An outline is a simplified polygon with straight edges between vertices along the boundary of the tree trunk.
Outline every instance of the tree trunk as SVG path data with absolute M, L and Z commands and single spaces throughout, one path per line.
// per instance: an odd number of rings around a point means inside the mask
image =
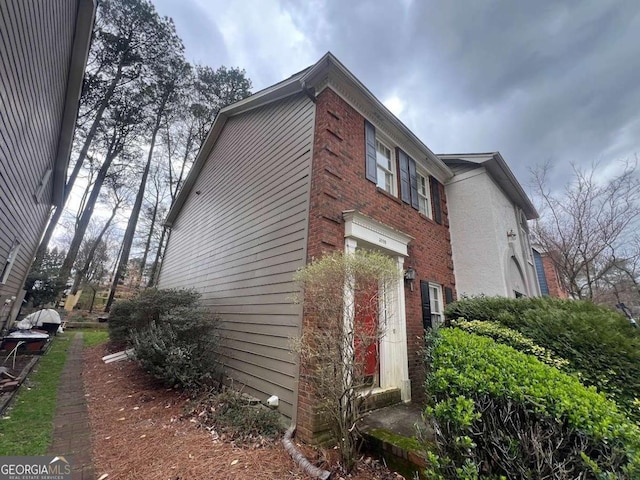
M 158 270 L 158 266 L 162 257 L 162 251 L 164 242 L 166 237 L 167 227 L 163 225 L 163 229 L 156 253 L 155 259 L 152 266 L 147 285 L 147 287 L 153 287 L 155 284 L 156 277 Z
M 113 280 L 111 289 L 105 307 L 105 312 L 109 312 L 113 302 L 118 284 L 120 279 L 123 275 L 129 260 L 129 256 L 141 208 L 144 195 L 157 135 L 160 127 L 160 121 L 164 110 L 165 100 L 159 110 L 158 116 L 152 133 L 149 152 L 141 182 L 128 223 L 123 240 L 122 252 Z
M 137 286 L 139 287 L 142 281 L 142 276 L 143 276 L 147 259 L 150 248 L 153 232 L 154 232 L 158 209 L 159 197 L 156 197 L 156 201 L 154 205 L 149 233 L 146 240 L 143 255 L 141 262 L 141 274 Z
M 120 152 L 120 148 L 113 148 L 116 141 L 117 140 L 113 139 L 104 162 L 99 171 L 85 209 L 83 213 L 77 229 L 76 229 L 73 239 L 59 273 L 59 277 L 64 283 L 69 276 L 74 263 L 93 212 L 97 199 L 111 163 Z
M 104 235 L 108 229 L 115 217 L 119 204 L 116 204 L 112 210 L 112 214 L 105 224 L 97 237 L 88 254 L 85 262 L 82 269 L 76 273 L 71 291 L 71 293 L 75 295 L 77 292 L 81 281 L 88 271 L 96 251 Z
M 64 206 L 67 202 L 73 187 L 92 143 L 105 111 L 118 84 L 122 75 L 122 69 L 123 65 L 121 60 L 115 75 L 96 112 L 96 115 L 72 171 L 66 183 L 63 200 L 62 207 L 57 207 L 49 222 L 45 233 L 39 245 L 34 262 L 37 265 L 41 264 L 54 231 L 61 217 L 64 210 Z

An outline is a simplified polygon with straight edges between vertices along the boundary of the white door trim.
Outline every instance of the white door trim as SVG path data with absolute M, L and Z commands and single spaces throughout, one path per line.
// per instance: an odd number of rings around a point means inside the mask
M 380 342 L 380 385 L 381 389 L 394 388 L 400 388 L 402 401 L 407 402 L 411 401 L 411 390 L 408 371 L 408 359 L 406 325 L 405 289 L 404 282 L 404 259 L 407 255 L 407 247 L 412 237 L 385 225 L 355 211 L 342 212 L 345 223 L 345 254 L 354 253 L 358 245 L 358 239 L 365 243 L 364 248 L 370 245 L 375 245 L 384 253 L 396 259 L 398 271 L 397 280 L 394 285 L 389 285 L 391 306 L 380 310 L 388 312 L 386 318 L 382 319 L 385 323 L 385 333 Z M 345 311 L 345 322 L 351 322 L 354 314 L 350 309 Z M 345 299 L 353 299 L 353 292 L 348 290 L 348 285 L 345 289 Z

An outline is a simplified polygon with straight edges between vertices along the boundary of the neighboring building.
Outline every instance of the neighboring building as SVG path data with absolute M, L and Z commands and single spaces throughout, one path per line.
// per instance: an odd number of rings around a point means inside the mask
M 62 206 L 64 188 L 84 70 L 90 42 L 95 7 L 94 0 L 59 0 L 55 2 L 44 0 L 2 0 L 0 4 L 0 327 L 16 316 L 25 293 L 23 285 L 39 242 L 49 217 L 51 205 Z
M 314 400 L 300 380 L 298 363 L 290 348 L 290 338 L 298 336 L 305 327 L 302 305 L 293 304 L 292 297 L 299 289 L 292 279 L 294 271 L 325 252 L 335 250 L 376 249 L 396 259 L 398 267 L 398 294 L 393 297 L 391 325 L 380 344 L 379 392 L 405 402 L 424 397 L 421 350 L 424 327 L 442 319 L 444 305 L 454 300 L 455 288 L 449 229 L 449 209 L 443 184 L 450 180 L 453 172 L 363 86 L 335 57 L 328 53 L 312 67 L 220 111 L 167 220 L 171 232 L 159 280 L 161 288 L 186 287 L 198 289 L 205 304 L 221 315 L 224 340 L 224 361 L 229 375 L 249 393 L 262 399 L 277 394 L 282 412 L 297 423 L 299 435 L 308 439 L 318 432 L 312 411 Z M 403 279 L 403 270 L 410 268 L 415 272 L 415 288 Z
M 540 295 L 529 235 L 527 221 L 538 217 L 536 210 L 500 154 L 495 153 L 438 155 L 455 174 L 446 184 L 449 213 L 451 238 L 458 295 L 478 295 L 516 297 Z
M 562 285 L 558 272 L 552 257 L 544 248 L 539 245 L 533 245 L 532 249 L 538 282 L 541 296 L 550 296 L 565 299 L 570 297 Z

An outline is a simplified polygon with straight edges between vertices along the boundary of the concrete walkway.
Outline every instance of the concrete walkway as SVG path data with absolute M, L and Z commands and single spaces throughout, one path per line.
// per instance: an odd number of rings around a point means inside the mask
M 72 480 L 94 480 L 95 476 L 92 463 L 91 450 L 91 437 L 87 405 L 82 376 L 82 369 L 83 340 L 81 332 L 75 333 L 69 332 L 65 335 L 75 335 L 68 352 L 65 366 L 61 375 L 57 395 L 57 404 L 54 422 L 53 442 L 49 449 L 49 453 L 53 455 L 70 457 L 73 471 Z

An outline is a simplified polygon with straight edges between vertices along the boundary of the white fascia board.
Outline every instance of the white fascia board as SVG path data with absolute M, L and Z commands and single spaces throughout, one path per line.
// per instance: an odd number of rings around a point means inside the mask
M 461 160 L 483 166 L 493 179 L 511 200 L 523 210 L 528 220 L 539 218 L 539 214 L 519 182 L 500 153 L 498 151 L 489 153 L 444 154 L 437 155 L 444 160 Z
M 85 69 L 89 51 L 96 9 L 95 0 L 79 0 L 78 2 L 71 56 L 68 68 L 67 81 L 62 117 L 53 171 L 53 183 L 51 203 L 59 208 L 63 207 L 66 176 L 73 140 Z

